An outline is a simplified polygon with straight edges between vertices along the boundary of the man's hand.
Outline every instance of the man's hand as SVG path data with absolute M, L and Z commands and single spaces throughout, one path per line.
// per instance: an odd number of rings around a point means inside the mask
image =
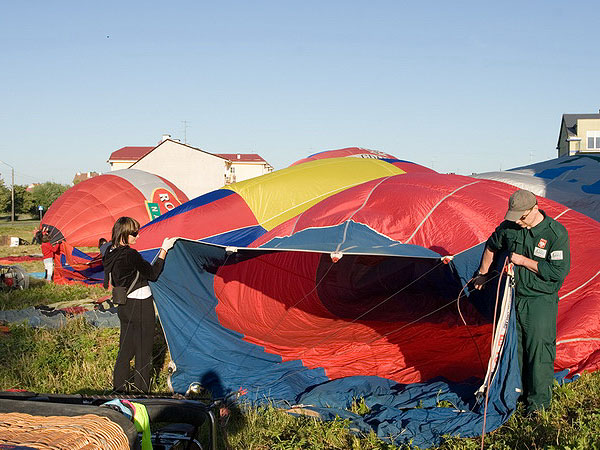
M 526 259 L 523 255 L 513 252 L 510 257 L 510 261 L 516 265 L 524 265 L 525 259 Z
M 481 290 L 487 281 L 489 273 L 484 274 L 478 273 L 475 277 L 473 282 L 475 290 Z
M 538 262 L 522 255 L 517 253 L 512 252 L 510 257 L 510 261 L 516 265 L 524 267 L 533 272 L 537 274 L 539 273 L 538 268 Z

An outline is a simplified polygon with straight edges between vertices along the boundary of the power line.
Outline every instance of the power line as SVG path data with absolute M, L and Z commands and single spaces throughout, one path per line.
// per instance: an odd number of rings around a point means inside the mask
M 25 178 L 32 180 L 36 182 L 42 183 L 47 182 L 52 180 L 42 180 L 41 178 L 27 174 L 25 174 L 21 172 L 15 171 L 15 175 L 19 175 L 20 179 Z M 0 171 L 1 174 L 3 172 L 1 171 Z

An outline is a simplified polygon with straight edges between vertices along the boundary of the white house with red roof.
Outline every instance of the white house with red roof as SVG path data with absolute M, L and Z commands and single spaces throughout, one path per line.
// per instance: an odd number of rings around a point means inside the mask
M 125 169 L 127 169 L 141 158 L 154 149 L 156 147 L 141 147 L 127 146 L 113 152 L 110 156 L 108 161 L 111 171 Z
M 238 153 L 236 154 L 216 154 L 214 155 L 228 159 L 231 163 L 232 182 L 237 182 L 252 178 L 269 173 L 273 171 L 273 167 L 258 154 L 244 154 Z
M 124 147 L 112 153 L 108 161 L 111 167 L 111 171 L 130 168 L 141 170 L 161 176 L 169 180 L 185 193 L 190 199 L 232 183 L 241 181 L 271 172 L 274 168 L 257 154 L 214 154 L 171 139 L 169 135 L 164 135 L 161 142 L 156 147 Z

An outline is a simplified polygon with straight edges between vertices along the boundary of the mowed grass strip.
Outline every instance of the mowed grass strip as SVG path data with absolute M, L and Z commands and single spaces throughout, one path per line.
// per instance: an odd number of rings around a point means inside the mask
M 30 277 L 30 285 L 29 289 L 22 290 L 12 289 L 4 289 L 0 290 L 0 310 L 18 310 L 27 308 L 32 306 L 47 305 L 59 302 L 78 300 L 88 300 L 93 301 L 106 296 L 110 295 L 110 291 L 105 289 L 101 286 L 89 286 L 80 284 L 62 285 L 58 285 Z

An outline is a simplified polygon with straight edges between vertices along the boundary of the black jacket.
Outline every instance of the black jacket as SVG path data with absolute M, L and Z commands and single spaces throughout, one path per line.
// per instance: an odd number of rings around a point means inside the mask
M 164 265 L 164 259 L 158 257 L 153 265 L 143 259 L 141 255 L 135 250 L 127 246 L 114 247 L 109 248 L 102 259 L 104 267 L 104 287 L 108 289 L 109 283 L 109 273 L 112 273 L 112 286 L 120 286 L 129 287 L 136 275 L 139 270 L 140 276 L 131 290 L 132 291 L 148 285 L 148 281 L 156 281 L 162 270 Z

